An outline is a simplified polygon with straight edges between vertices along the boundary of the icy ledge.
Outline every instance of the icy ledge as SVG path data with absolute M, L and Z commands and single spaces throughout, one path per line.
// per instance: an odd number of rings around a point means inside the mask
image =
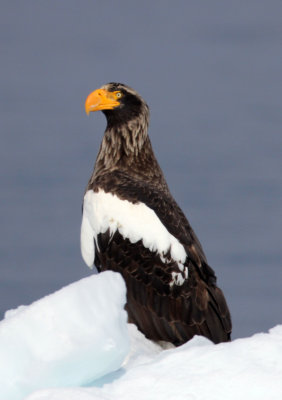
M 282 326 L 277 326 L 266 333 L 259 333 L 249 338 L 239 339 L 229 343 L 215 345 L 205 338 L 197 336 L 181 347 L 163 350 L 157 345 L 149 341 L 132 325 L 126 324 L 126 314 L 123 309 L 125 301 L 125 286 L 121 276 L 109 271 L 77 282 L 26 307 L 22 307 L 8 312 L 5 319 L 0 324 L 0 400 L 211 400 L 282 400 Z
M 103 378 L 98 383 L 100 387 L 57 389 L 42 390 L 31 395 L 26 400 L 187 400 L 282 400 L 282 325 L 272 328 L 269 333 L 260 333 L 249 338 L 239 339 L 229 343 L 215 345 L 205 338 L 197 336 L 181 347 L 168 350 L 160 351 L 159 347 L 145 339 L 135 327 L 129 325 L 131 341 L 131 354 L 120 371 Z
M 29 306 L 7 312 L 4 320 L 0 322 L 0 400 L 20 400 L 38 388 L 57 387 L 82 386 L 102 376 L 118 369 L 121 365 L 129 350 L 129 343 L 127 323 L 127 317 L 124 307 L 126 299 L 126 293 L 124 281 L 119 274 L 111 272 L 104 273 L 83 279 L 35 302 Z

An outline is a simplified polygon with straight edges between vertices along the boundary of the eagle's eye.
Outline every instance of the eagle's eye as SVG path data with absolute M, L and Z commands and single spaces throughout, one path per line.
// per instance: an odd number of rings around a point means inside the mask
M 121 98 L 122 97 L 122 93 L 121 92 L 117 92 L 115 93 L 116 97 L 117 98 Z

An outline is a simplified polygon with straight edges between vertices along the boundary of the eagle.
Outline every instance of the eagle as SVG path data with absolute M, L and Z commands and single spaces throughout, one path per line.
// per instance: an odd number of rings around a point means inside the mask
M 201 245 L 183 212 L 174 199 L 154 154 L 148 133 L 149 117 L 149 107 L 137 92 L 125 84 L 111 82 L 89 94 L 85 103 L 86 114 L 101 110 L 106 118 L 107 124 L 95 165 L 84 194 L 81 230 L 81 250 L 84 261 L 91 269 L 95 263 L 98 272 L 112 270 L 120 273 L 125 281 L 127 289 L 127 300 L 126 307 L 129 322 L 136 324 L 138 328 L 148 338 L 154 341 L 166 341 L 178 346 L 188 341 L 195 335 L 202 335 L 216 343 L 229 341 L 231 336 L 231 316 L 223 293 L 216 283 L 216 275 L 209 265 Z

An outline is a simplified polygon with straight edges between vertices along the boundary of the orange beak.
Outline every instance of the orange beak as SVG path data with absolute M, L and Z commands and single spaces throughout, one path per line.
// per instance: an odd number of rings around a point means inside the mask
M 102 89 L 97 89 L 88 95 L 88 96 L 85 103 L 85 109 L 87 116 L 91 112 L 93 112 L 101 110 L 109 110 L 114 108 L 120 105 L 120 104 L 121 103 L 116 100 L 115 93 L 111 92 L 106 91 L 108 90 Z

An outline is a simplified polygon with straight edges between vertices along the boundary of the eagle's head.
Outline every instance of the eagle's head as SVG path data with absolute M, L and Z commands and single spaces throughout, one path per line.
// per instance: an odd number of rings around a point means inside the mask
M 135 90 L 124 84 L 111 82 L 94 91 L 88 95 L 85 104 L 85 110 L 87 114 L 101 110 L 106 116 L 109 125 L 114 125 L 127 124 L 131 121 L 136 119 L 143 118 L 148 122 L 149 110 L 147 105 L 140 95 Z

